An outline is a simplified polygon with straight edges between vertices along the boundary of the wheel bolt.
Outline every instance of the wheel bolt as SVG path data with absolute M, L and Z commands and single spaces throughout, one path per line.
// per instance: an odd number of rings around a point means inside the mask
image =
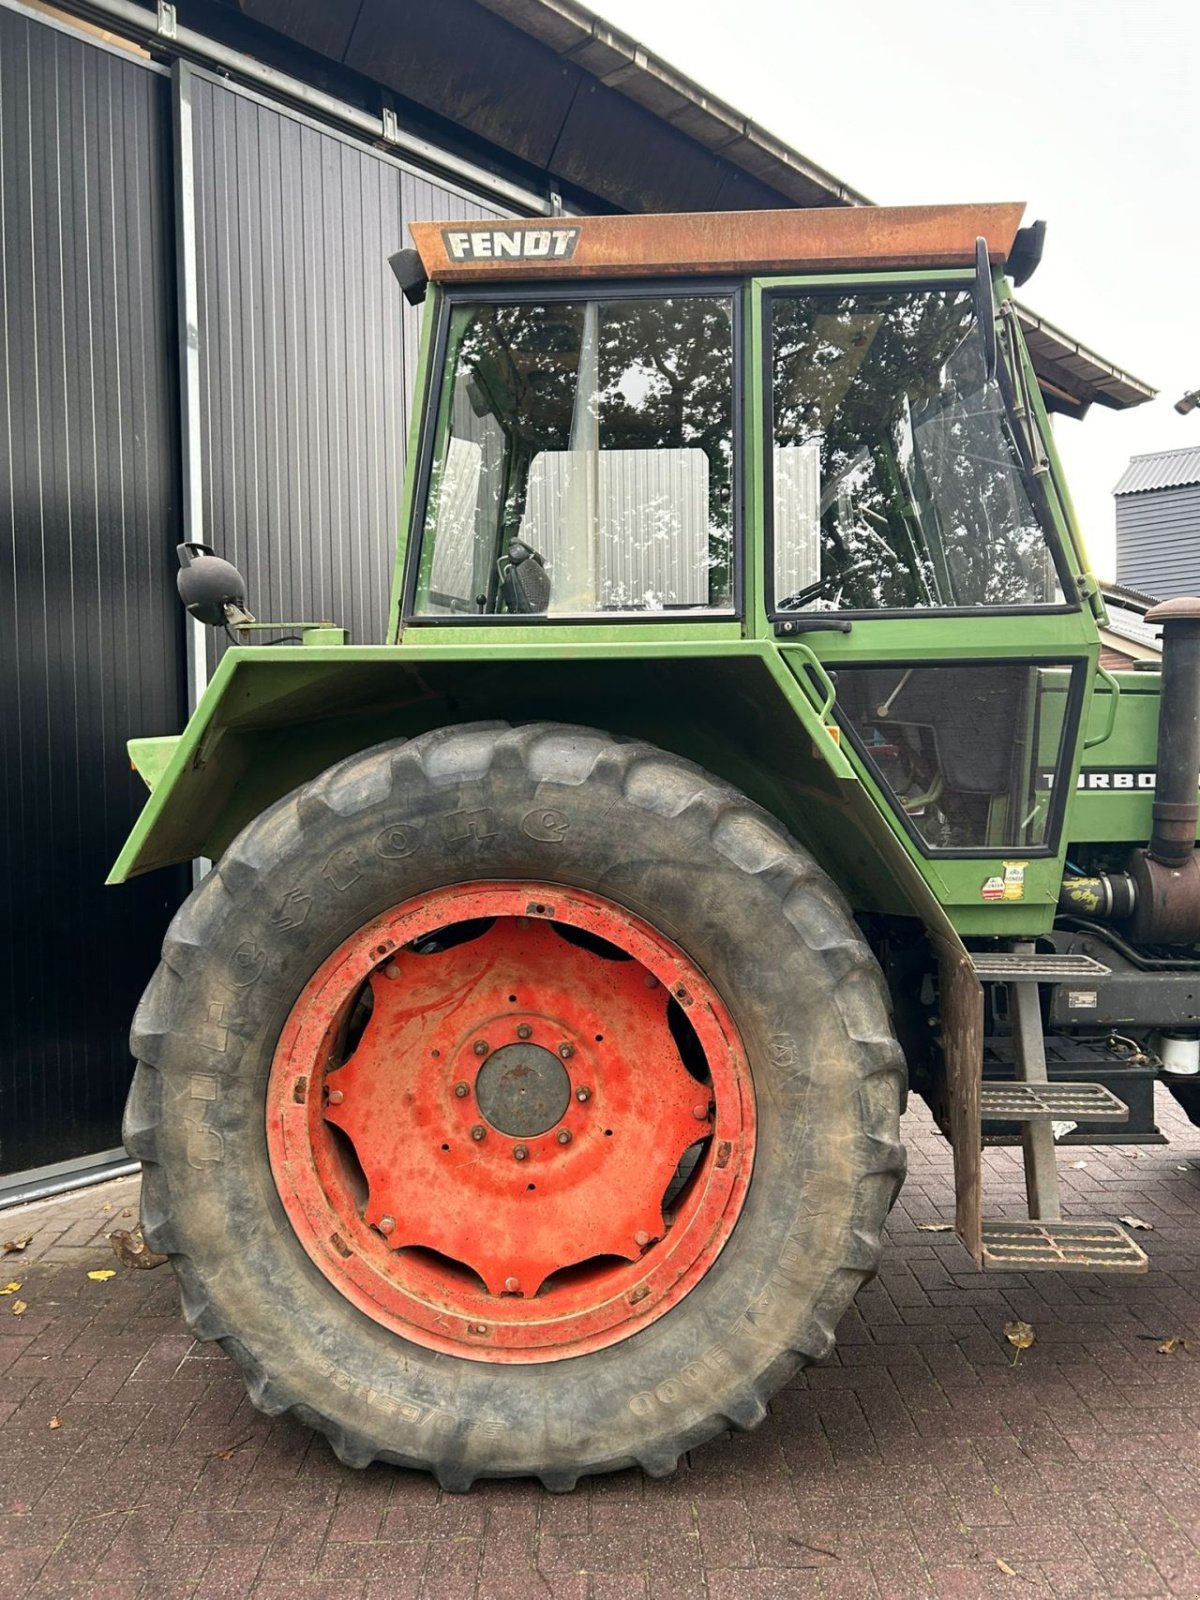
M 635 1242 L 639 1248 L 643 1249 L 648 1246 L 651 1241 L 651 1235 L 643 1230 L 639 1230 L 635 1235 Z
M 344 1100 L 344 1092 L 340 1089 L 335 1088 L 328 1091 L 328 1100 L 330 1104 L 341 1104 Z
M 709 1114 L 709 1103 L 697 1103 L 693 1108 L 693 1115 L 696 1120 L 700 1121 L 704 1121 L 708 1120 Z
M 569 1129 L 565 1129 L 560 1130 L 557 1136 L 557 1142 L 563 1146 L 568 1145 L 572 1140 L 572 1135 Z
M 505 1279 L 504 1286 L 505 1293 L 516 1295 L 520 1290 L 520 1284 L 519 1279 L 514 1276 L 510 1276 Z
M 513 1158 L 519 1162 L 527 1159 L 528 1153 L 527 1147 L 523 1145 L 516 1145 L 513 1150 Z
M 585 1103 L 591 1098 L 591 1089 L 585 1086 L 581 1086 L 575 1091 L 577 1102 Z
M 389 1215 L 385 1215 L 380 1220 L 378 1224 L 378 1230 L 385 1236 L 389 1235 L 394 1231 L 396 1224 L 395 1219 Z
M 469 1093 L 469 1085 L 465 1082 L 458 1082 L 454 1088 L 454 1093 L 457 1098 L 465 1098 Z
M 486 1324 L 476 1323 L 469 1325 L 469 1332 L 475 1335 L 481 1336 L 485 1336 L 489 1330 Z
M 487 1054 L 489 1046 L 486 1040 L 481 1039 L 474 1042 L 473 1050 L 475 1055 L 481 1057 Z
M 528 1023 L 522 1023 L 517 1028 L 517 1037 L 523 1040 L 528 1040 L 532 1035 L 533 1029 Z
M 393 981 L 399 977 L 400 973 L 398 966 L 393 963 L 388 965 L 385 969 L 385 974 L 386 978 Z
M 487 1131 L 483 1125 L 475 1125 L 471 1130 L 471 1136 L 474 1141 L 478 1142 L 484 1140 Z
M 559 1046 L 558 1053 L 562 1059 L 570 1059 L 575 1053 L 574 1047 L 568 1043 L 564 1043 Z

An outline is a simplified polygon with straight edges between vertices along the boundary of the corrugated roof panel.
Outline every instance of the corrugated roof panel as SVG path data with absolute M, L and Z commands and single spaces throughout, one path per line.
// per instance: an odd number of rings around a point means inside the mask
M 1133 456 L 1113 491 L 1114 495 L 1132 494 L 1157 489 L 1179 487 L 1200 483 L 1200 445 L 1186 448 Z

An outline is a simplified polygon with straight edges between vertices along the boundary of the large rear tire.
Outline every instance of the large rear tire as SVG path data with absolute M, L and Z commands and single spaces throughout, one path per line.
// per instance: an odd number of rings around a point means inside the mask
M 172 1258 L 192 1332 L 227 1349 L 263 1410 L 293 1413 L 327 1435 L 343 1462 L 380 1460 L 432 1470 L 446 1488 L 465 1489 L 479 1476 L 535 1475 L 552 1489 L 636 1463 L 657 1477 L 719 1430 L 758 1424 L 772 1394 L 799 1366 L 829 1353 L 837 1320 L 878 1261 L 881 1229 L 905 1171 L 898 1120 L 904 1076 L 879 970 L 838 892 L 804 850 L 747 798 L 680 758 L 586 728 L 472 724 L 378 747 L 344 761 L 251 822 L 176 916 L 132 1029 L 138 1067 L 125 1117 L 126 1146 L 142 1161 L 146 1241 Z

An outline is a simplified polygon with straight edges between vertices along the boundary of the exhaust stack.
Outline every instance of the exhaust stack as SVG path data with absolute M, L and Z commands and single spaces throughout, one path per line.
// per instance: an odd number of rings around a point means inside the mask
M 1146 613 L 1146 621 L 1163 624 L 1163 653 L 1157 748 L 1157 773 L 1152 832 L 1147 852 L 1155 861 L 1169 867 L 1181 866 L 1191 858 L 1196 846 L 1200 768 L 1200 599 L 1178 598 L 1156 606 Z
M 1167 601 L 1146 612 L 1146 620 L 1163 624 L 1163 653 L 1157 748 L 1157 772 L 1151 836 L 1147 849 L 1134 851 L 1128 866 L 1137 899 L 1129 931 L 1136 940 L 1171 944 L 1193 943 L 1200 939 L 1200 858 L 1196 850 L 1200 771 L 1200 599 L 1188 597 Z

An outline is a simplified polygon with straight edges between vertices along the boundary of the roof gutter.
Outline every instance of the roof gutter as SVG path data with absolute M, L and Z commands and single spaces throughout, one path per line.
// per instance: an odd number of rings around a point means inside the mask
M 794 150 L 633 39 L 573 0 L 477 0 L 478 4 L 628 98 L 702 146 L 800 205 L 870 206 L 873 201 Z

